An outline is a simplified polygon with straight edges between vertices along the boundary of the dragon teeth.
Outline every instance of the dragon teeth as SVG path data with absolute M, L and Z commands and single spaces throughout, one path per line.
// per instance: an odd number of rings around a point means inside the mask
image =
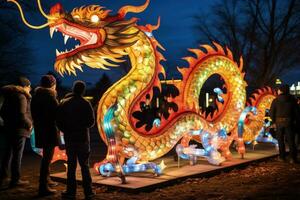
M 64 44 L 66 44 L 69 38 L 69 36 L 68 35 L 64 35 Z
M 60 54 L 60 53 L 56 48 L 56 56 L 59 56 Z
M 52 39 L 54 32 L 55 28 L 54 27 L 50 27 L 50 35 L 51 39 Z

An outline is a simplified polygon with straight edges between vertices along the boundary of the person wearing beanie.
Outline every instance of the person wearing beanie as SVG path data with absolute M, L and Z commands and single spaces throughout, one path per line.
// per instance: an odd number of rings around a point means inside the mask
M 51 188 L 52 187 L 58 184 L 50 180 L 50 171 L 49 167 L 54 154 L 55 147 L 59 144 L 58 140 L 58 136 L 59 132 L 55 122 L 56 115 L 56 111 L 58 106 L 57 94 L 56 89 L 56 80 L 54 76 L 50 75 L 45 75 L 41 77 L 40 86 L 35 89 L 32 99 L 31 104 L 31 110 L 33 121 L 35 136 L 35 143 L 36 147 L 43 149 L 43 156 L 41 162 L 40 172 L 39 187 L 39 196 L 45 196 L 54 194 L 57 191 Z
M 52 75 L 46 75 L 42 76 L 40 83 L 40 86 L 44 88 L 51 88 L 56 85 L 56 80 L 54 76 Z M 55 87 L 54 89 L 56 89 Z
M 94 125 L 95 119 L 94 112 L 91 105 L 88 101 L 83 98 L 85 91 L 85 83 L 81 81 L 76 81 L 73 85 L 73 91 L 64 98 L 59 105 L 57 113 L 57 123 L 58 127 L 64 134 L 66 152 L 68 159 L 67 163 L 68 167 L 67 172 L 67 191 L 61 194 L 65 198 L 75 198 L 76 192 L 76 173 L 77 161 L 78 159 L 81 168 L 82 178 L 82 183 L 86 199 L 91 199 L 94 195 L 92 188 L 92 181 L 89 169 L 90 141 L 89 129 Z
M 295 142 L 295 134 L 293 130 L 293 126 L 295 126 L 296 122 L 299 117 L 299 112 L 297 106 L 296 100 L 293 96 L 289 94 L 289 85 L 281 85 L 278 91 L 278 95 L 273 101 L 271 105 L 270 112 L 270 116 L 276 127 L 276 133 L 279 146 L 279 160 L 284 161 L 286 160 L 285 137 L 286 137 L 288 142 L 289 148 L 290 159 L 290 163 L 297 163 L 297 150 Z
M 21 180 L 21 162 L 25 143 L 26 139 L 30 137 L 32 127 L 32 123 L 29 105 L 30 107 L 31 94 L 30 96 L 31 85 L 30 81 L 25 77 L 20 77 L 15 85 L 8 85 L 1 88 L 0 93 L 1 96 L 4 100 L 0 111 L 0 115 L 3 120 L 3 124 L 1 136 L 7 145 L 2 153 L 1 151 L 2 157 L 0 167 L 0 188 L 8 179 L 8 175 L 9 163 L 11 159 L 11 174 L 10 187 L 20 186 L 25 185 L 30 183 L 27 181 Z

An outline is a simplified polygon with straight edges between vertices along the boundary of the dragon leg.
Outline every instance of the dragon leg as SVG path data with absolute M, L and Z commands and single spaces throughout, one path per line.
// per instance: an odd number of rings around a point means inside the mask
M 177 153 L 179 158 L 185 159 L 189 159 L 191 166 L 195 164 L 197 160 L 197 157 L 205 157 L 208 161 L 210 163 L 214 165 L 220 165 L 223 161 L 224 163 L 225 159 L 218 151 L 220 141 L 220 137 L 221 138 L 219 133 L 213 134 L 206 131 L 200 130 L 196 130 L 198 131 L 192 131 L 188 134 L 185 134 L 180 144 L 177 145 L 176 150 Z M 203 149 L 197 148 L 196 149 L 196 145 L 188 145 L 189 142 L 191 138 L 196 135 L 201 138 Z M 227 138 L 225 138 L 225 141 L 227 141 Z

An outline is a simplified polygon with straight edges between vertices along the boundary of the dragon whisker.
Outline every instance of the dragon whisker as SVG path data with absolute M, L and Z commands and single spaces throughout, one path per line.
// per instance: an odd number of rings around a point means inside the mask
M 17 5 L 18 8 L 23 22 L 25 25 L 33 29 L 41 29 L 46 27 L 50 25 L 51 23 L 48 22 L 42 25 L 37 26 L 33 25 L 30 24 L 30 22 L 29 24 L 25 18 L 21 5 L 15 0 L 7 0 L 7 2 L 11 2 Z

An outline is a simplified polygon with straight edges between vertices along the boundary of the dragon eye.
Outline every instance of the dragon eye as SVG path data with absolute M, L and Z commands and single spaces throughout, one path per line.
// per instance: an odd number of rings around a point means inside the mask
M 91 17 L 91 21 L 94 23 L 100 22 L 98 21 L 100 20 L 98 15 L 92 15 Z

